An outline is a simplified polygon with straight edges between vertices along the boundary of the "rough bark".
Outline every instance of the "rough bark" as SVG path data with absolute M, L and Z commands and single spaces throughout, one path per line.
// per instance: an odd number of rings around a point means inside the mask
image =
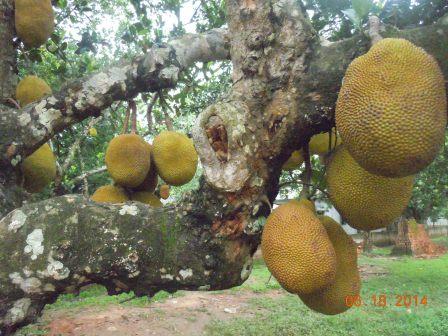
M 175 85 L 180 72 L 195 61 L 229 58 L 229 47 L 234 69 L 232 90 L 220 101 L 206 109 L 199 117 L 194 132 L 194 141 L 204 169 L 204 176 L 200 188 L 174 207 L 152 210 L 142 204 L 108 205 L 95 204 L 78 196 L 66 196 L 28 205 L 14 211 L 0 221 L 0 262 L 7 265 L 0 269 L 0 330 L 7 333 L 37 317 L 45 304 L 51 302 L 63 291 L 75 291 L 86 283 L 103 283 L 111 293 L 134 290 L 137 295 L 151 295 L 162 289 L 173 291 L 180 289 L 221 289 L 239 285 L 250 274 L 251 256 L 257 247 L 263 221 L 257 217 L 267 215 L 278 190 L 278 178 L 281 166 L 294 148 L 304 143 L 314 132 L 331 128 L 333 121 L 333 108 L 345 69 L 352 59 L 367 50 L 369 38 L 361 36 L 331 44 L 321 44 L 307 19 L 295 0 L 243 1 L 229 0 L 227 4 L 229 34 L 219 30 L 200 36 L 190 36 L 164 46 L 155 47 L 145 56 L 68 85 L 60 92 L 20 111 L 5 108 L 0 113 L 0 166 L 13 170 L 23 158 L 56 133 L 85 118 L 98 114 L 116 100 L 128 100 L 143 91 L 155 91 Z M 447 20 L 427 29 L 427 34 L 444 41 L 443 48 L 448 44 Z M 445 72 L 447 62 L 442 53 L 428 49 L 439 58 Z M 418 38 L 414 37 L 423 44 L 424 34 Z M 394 31 L 385 34 L 406 34 Z M 225 36 L 231 36 L 229 45 Z
M 14 98 L 14 90 L 17 82 L 16 67 L 16 52 L 13 43 L 13 38 L 15 34 L 14 22 L 13 18 L 14 14 L 13 6 L 14 2 L 13 0 L 0 0 L 0 79 L 0 102 L 4 103 L 9 98 Z

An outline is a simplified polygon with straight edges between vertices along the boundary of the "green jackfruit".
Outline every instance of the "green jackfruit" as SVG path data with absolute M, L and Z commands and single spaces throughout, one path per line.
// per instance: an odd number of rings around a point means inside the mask
M 23 161 L 21 166 L 24 178 L 24 187 L 28 192 L 35 193 L 42 191 L 49 183 L 55 179 L 56 175 L 56 159 L 53 152 L 48 144 L 46 143 Z

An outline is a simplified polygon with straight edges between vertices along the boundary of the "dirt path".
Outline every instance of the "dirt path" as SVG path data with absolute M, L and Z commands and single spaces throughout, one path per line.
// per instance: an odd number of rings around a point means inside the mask
M 140 308 L 116 305 L 109 306 L 103 310 L 91 308 L 69 312 L 65 311 L 47 311 L 42 320 L 49 323 L 44 327 L 49 331 L 48 335 L 104 336 L 157 335 L 163 336 L 174 335 L 200 335 L 204 332 L 205 326 L 214 320 L 226 320 L 241 316 L 247 317 L 255 314 L 254 308 L 249 306 L 249 300 L 258 297 L 278 297 L 285 295 L 284 291 L 274 290 L 260 294 L 249 291 L 244 291 L 233 293 L 223 293 L 217 294 L 205 292 L 187 292 L 182 296 L 155 303 L 149 307 Z

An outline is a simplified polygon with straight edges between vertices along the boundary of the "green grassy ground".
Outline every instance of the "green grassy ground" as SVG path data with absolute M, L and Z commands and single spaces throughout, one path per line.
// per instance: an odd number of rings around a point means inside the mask
M 448 254 L 438 258 L 426 260 L 406 257 L 388 258 L 389 248 L 374 249 L 371 256 L 360 256 L 359 265 L 369 265 L 379 270 L 387 272 L 387 276 L 373 276 L 363 281 L 361 296 L 365 305 L 358 307 L 354 307 L 344 314 L 333 316 L 325 316 L 312 311 L 302 304 L 298 297 L 284 292 L 274 297 L 267 295 L 258 295 L 250 300 L 250 306 L 256 317 L 234 319 L 230 322 L 212 321 L 206 329 L 207 335 L 213 336 L 240 335 L 268 336 L 319 335 L 331 336 L 335 335 L 348 336 L 352 335 L 379 336 L 448 336 Z M 45 308 L 52 310 L 74 311 L 87 307 L 102 309 L 132 297 L 132 294 L 124 294 L 117 296 L 107 296 L 104 288 L 97 286 L 90 286 L 77 297 L 73 295 L 62 295 L 56 303 Z M 243 291 L 263 294 L 281 288 L 273 278 L 268 282 L 270 274 L 262 260 L 256 260 L 252 274 L 246 283 L 239 287 L 215 293 L 237 293 Z M 143 307 L 148 306 L 152 303 L 146 298 L 139 298 L 122 304 Z M 372 295 L 386 295 L 387 305 L 383 307 L 374 306 Z M 396 295 L 411 297 L 413 302 L 407 306 L 395 306 L 399 302 Z M 18 335 L 36 335 L 44 333 L 31 326 L 22 330 Z M 171 296 L 165 292 L 159 292 L 152 301 L 161 301 Z M 448 247 L 448 236 L 433 240 Z M 426 304 L 420 304 L 424 297 L 428 298 Z M 182 296 L 184 292 L 177 292 L 174 296 Z M 416 306 L 415 295 L 418 301 Z

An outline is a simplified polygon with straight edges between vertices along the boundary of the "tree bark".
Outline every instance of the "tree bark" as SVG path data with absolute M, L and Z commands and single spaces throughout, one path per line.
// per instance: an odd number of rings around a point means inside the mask
M 3 103 L 10 98 L 14 98 L 14 92 L 17 82 L 17 72 L 16 51 L 13 44 L 13 38 L 15 34 L 14 21 L 14 0 L 0 0 L 0 79 L 0 102 Z
M 123 65 L 118 65 L 80 81 L 71 83 L 59 92 L 19 111 L 4 107 L 0 113 L 0 167 L 13 171 L 20 161 L 56 133 L 92 115 L 97 115 L 114 101 L 132 99 L 137 93 L 175 86 L 180 72 L 196 61 L 228 58 L 230 52 L 233 65 L 233 88 L 225 97 L 205 110 L 199 117 L 195 127 L 193 137 L 204 171 L 199 190 L 190 193 L 175 207 L 152 209 L 144 205 L 130 202 L 122 205 L 101 205 L 74 195 L 61 197 L 25 206 L 10 213 L 0 221 L 0 331 L 8 333 L 36 318 L 45 304 L 54 301 L 61 292 L 74 291 L 87 283 L 102 283 L 111 294 L 133 290 L 138 295 L 152 295 L 159 290 L 196 289 L 224 289 L 241 284 L 251 272 L 251 257 L 258 244 L 263 221 L 257 217 L 266 216 L 278 190 L 278 177 L 283 163 L 293 150 L 304 144 L 313 133 L 333 127 L 333 110 L 342 77 L 350 61 L 367 50 L 370 41 L 363 35 L 331 44 L 321 44 L 309 21 L 295 0 L 256 1 L 252 0 L 228 0 L 227 5 L 229 33 L 219 29 L 202 35 L 190 35 L 166 45 L 154 47 L 144 56 Z M 448 46 L 448 26 L 445 19 L 425 30 L 427 35 L 445 41 L 440 47 Z M 427 49 L 438 57 L 446 75 L 446 54 Z M 415 42 L 426 43 L 422 34 Z M 387 34 L 407 34 L 390 30 Z

